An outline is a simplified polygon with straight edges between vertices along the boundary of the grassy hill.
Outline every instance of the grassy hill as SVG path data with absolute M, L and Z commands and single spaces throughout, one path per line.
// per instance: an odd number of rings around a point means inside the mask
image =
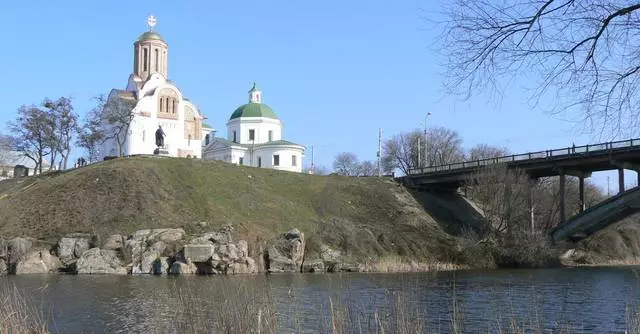
M 87 232 L 102 236 L 117 233 L 127 234 L 143 228 L 182 227 L 190 234 L 206 232 L 231 223 L 237 234 L 251 243 L 292 228 L 298 228 L 306 234 L 310 245 L 328 244 L 355 258 L 383 257 L 397 255 L 421 260 L 448 261 L 455 257 L 455 240 L 441 229 L 406 190 L 389 179 L 310 175 L 239 166 L 221 162 L 170 158 L 136 157 L 101 162 L 84 168 L 27 179 L 0 181 L 0 237 L 29 236 L 44 239 L 52 239 L 71 232 Z

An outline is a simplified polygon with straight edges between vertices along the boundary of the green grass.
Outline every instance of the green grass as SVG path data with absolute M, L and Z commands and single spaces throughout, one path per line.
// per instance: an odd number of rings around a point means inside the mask
M 440 227 L 405 190 L 390 179 L 310 175 L 239 166 L 221 162 L 171 158 L 137 157 L 100 162 L 84 168 L 32 178 L 0 182 L 0 237 L 29 236 L 44 239 L 54 239 L 67 233 L 78 232 L 92 233 L 101 236 L 117 233 L 126 234 L 145 228 L 182 227 L 191 235 L 213 230 L 232 223 L 238 236 L 247 240 L 251 244 L 292 228 L 298 228 L 307 235 L 309 249 L 313 251 L 321 244 L 328 244 L 355 258 L 374 258 L 392 255 L 398 255 L 422 261 L 448 261 L 456 257 L 453 252 L 455 240 L 443 231 Z M 408 205 L 420 208 L 417 212 L 405 210 Z M 398 194 L 411 199 L 412 203 L 399 199 Z M 197 222 L 208 222 L 204 228 Z

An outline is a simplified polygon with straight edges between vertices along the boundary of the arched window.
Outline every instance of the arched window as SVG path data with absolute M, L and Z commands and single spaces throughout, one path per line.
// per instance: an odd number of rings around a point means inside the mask
M 174 114 L 176 113 L 177 105 L 177 101 L 174 99 L 172 99 L 172 113 Z
M 165 98 L 163 97 L 161 97 L 160 100 L 160 111 L 158 112 L 163 113 L 164 111 L 164 102 Z
M 159 70 L 159 51 L 156 47 L 155 52 L 155 71 L 158 72 Z
M 143 71 L 147 71 L 148 69 L 148 50 L 147 48 L 143 48 Z
M 165 112 L 168 113 L 169 113 L 170 109 L 169 111 L 169 107 L 170 99 L 169 98 L 165 98 Z

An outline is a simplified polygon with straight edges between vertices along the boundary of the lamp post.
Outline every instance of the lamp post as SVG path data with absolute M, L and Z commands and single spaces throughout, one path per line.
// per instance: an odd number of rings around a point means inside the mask
M 422 168 L 424 168 L 426 166 L 427 162 L 427 150 L 428 152 L 427 145 L 427 118 L 432 114 L 429 112 L 428 111 L 425 115 L 424 122 L 423 127 L 424 125 L 424 129 L 423 138 L 425 150 L 424 155 L 424 162 L 421 161 L 422 165 L 423 164 Z

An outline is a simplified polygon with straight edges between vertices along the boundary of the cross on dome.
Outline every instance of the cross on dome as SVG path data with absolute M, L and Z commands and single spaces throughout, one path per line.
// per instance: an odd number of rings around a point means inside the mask
M 154 15 L 150 15 L 147 20 L 147 23 L 149 27 L 149 30 L 152 31 L 157 23 L 157 21 Z

